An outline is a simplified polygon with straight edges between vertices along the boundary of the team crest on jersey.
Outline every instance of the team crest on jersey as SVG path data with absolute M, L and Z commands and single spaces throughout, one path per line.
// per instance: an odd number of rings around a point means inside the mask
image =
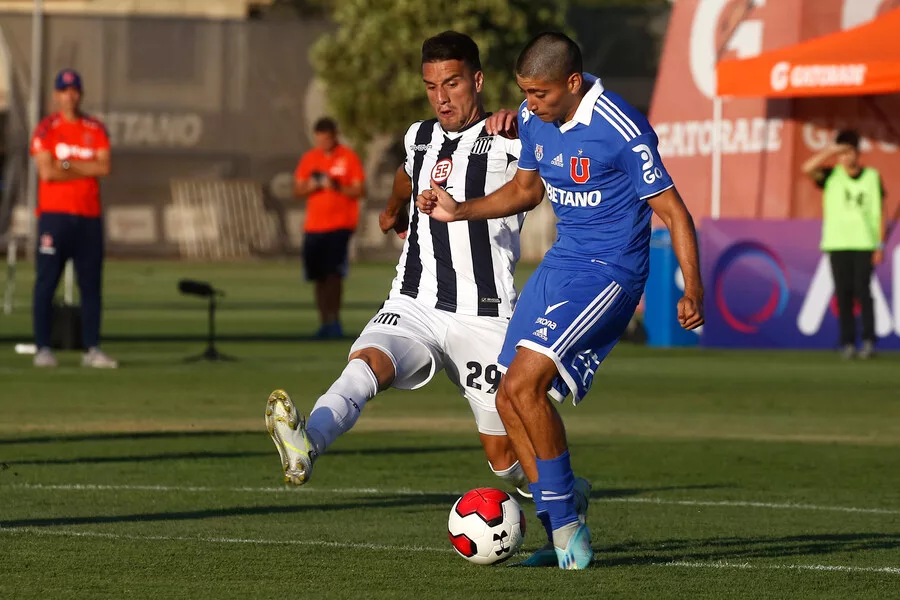
M 485 154 L 488 153 L 492 145 L 493 140 L 493 136 L 484 136 L 476 139 L 471 153 L 475 155 Z
M 436 183 L 441 184 L 447 181 L 452 171 L 452 160 L 448 158 L 445 158 L 438 161 L 434 166 L 431 172 L 431 179 Z
M 582 184 L 586 183 L 590 178 L 590 159 L 585 157 L 570 157 L 570 176 L 575 183 Z
M 535 156 L 536 160 L 540 161 L 543 157 L 543 146 L 539 144 L 535 145 Z

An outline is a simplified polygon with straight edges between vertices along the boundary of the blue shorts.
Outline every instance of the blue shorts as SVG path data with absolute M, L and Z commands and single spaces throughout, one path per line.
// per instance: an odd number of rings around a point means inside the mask
M 503 371 L 509 367 L 519 346 L 547 355 L 557 366 L 558 374 L 547 393 L 561 403 L 571 392 L 575 405 L 583 398 L 591 387 L 596 370 L 625 331 L 639 302 L 625 292 L 620 284 L 604 273 L 584 270 L 564 270 L 542 264 L 529 279 L 515 308 L 498 362 Z

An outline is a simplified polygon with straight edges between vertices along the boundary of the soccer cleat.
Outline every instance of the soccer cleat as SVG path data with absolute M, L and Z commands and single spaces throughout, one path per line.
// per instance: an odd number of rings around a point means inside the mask
M 310 478 L 315 457 L 315 452 L 307 436 L 305 420 L 298 412 L 288 393 L 282 390 L 276 390 L 268 397 L 265 417 L 267 429 L 279 453 L 284 473 L 284 482 L 300 486 L 305 484 Z
M 518 563 L 513 566 L 530 567 L 543 567 L 558 566 L 559 562 L 557 555 L 557 550 L 552 543 L 548 541 L 545 545 L 538 550 L 525 560 Z M 586 524 L 588 508 L 592 486 L 586 479 L 576 476 L 573 488 L 576 510 L 578 514 L 579 521 L 582 525 Z
M 856 349 L 853 344 L 849 344 L 843 346 L 841 353 L 842 358 L 845 360 L 853 360 L 856 356 Z
M 43 368 L 53 368 L 58 366 L 58 362 L 54 354 L 50 348 L 45 347 L 40 349 L 34 356 L 33 363 L 34 367 Z
M 95 347 L 88 350 L 82 357 L 82 366 L 85 367 L 105 369 L 116 369 L 118 366 L 118 362 L 110 357 L 99 349 Z
M 555 548 L 551 542 L 548 542 L 526 559 L 514 565 L 520 567 L 549 567 L 558 565 L 558 561 Z
M 873 358 L 875 354 L 875 349 L 874 344 L 871 340 L 867 340 L 862 342 L 862 347 L 858 355 L 861 360 L 867 360 Z
M 314 336 L 319 339 L 341 339 L 344 335 L 341 323 L 338 321 L 327 323 L 328 324 L 323 324 Z
M 560 569 L 571 570 L 578 570 L 587 568 L 591 563 L 593 559 L 593 550 L 591 546 L 590 533 L 586 524 L 580 524 L 578 528 L 569 540 L 565 550 L 554 547 Z

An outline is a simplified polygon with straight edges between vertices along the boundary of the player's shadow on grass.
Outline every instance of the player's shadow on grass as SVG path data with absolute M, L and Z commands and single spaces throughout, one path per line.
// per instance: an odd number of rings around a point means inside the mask
M 344 331 L 343 337 L 323 339 L 319 338 L 312 331 L 308 333 L 261 333 L 231 334 L 216 334 L 216 343 L 261 342 L 309 342 L 317 344 L 325 344 L 350 340 L 355 340 L 358 336 L 358 332 L 350 331 Z M 156 334 L 149 333 L 145 334 L 104 334 L 103 338 L 104 342 L 156 343 L 203 343 L 207 341 L 207 333 L 186 334 L 182 333 L 166 333 Z M 33 341 L 32 336 L 24 335 L 16 335 L 0 336 L 0 344 L 6 344 L 29 343 Z M 176 360 L 156 361 L 144 358 L 133 362 L 142 366 L 165 365 L 180 362 Z
M 154 454 L 97 456 L 16 460 L 7 460 L 2 463 L 9 466 L 48 465 L 102 464 L 136 462 L 134 463 L 191 460 L 236 459 L 273 456 L 273 451 L 268 450 L 262 451 L 197 451 L 167 452 Z M 454 453 L 467 450 L 480 451 L 480 447 L 474 446 L 454 445 L 450 446 L 394 447 L 364 449 L 341 449 L 329 450 L 328 456 L 336 456 L 347 455 L 354 456 L 416 455 L 442 453 Z
M 161 431 L 139 432 L 118 432 L 64 435 L 54 435 L 27 437 L 0 438 L 0 445 L 39 444 L 127 440 L 140 440 L 206 438 L 247 436 L 260 437 L 260 431 L 224 431 Z
M 117 455 L 67 458 L 13 460 L 4 461 L 11 466 L 42 465 L 105 464 L 109 463 L 175 461 L 180 460 L 240 459 L 262 456 L 271 456 L 273 452 L 265 451 L 236 451 L 232 452 L 222 451 L 185 451 L 143 455 Z
M 734 537 L 695 539 L 675 539 L 628 543 L 610 546 L 595 546 L 595 559 L 592 565 L 598 567 L 645 565 L 679 561 L 725 561 L 756 558 L 779 558 L 877 550 L 900 550 L 900 534 L 870 532 L 868 533 L 813 534 L 773 537 Z
M 411 509 L 445 508 L 459 497 L 455 494 L 419 494 L 421 495 L 383 496 L 340 503 L 254 506 L 239 506 L 227 508 L 117 515 L 94 515 L 67 517 L 34 518 L 0 521 L 0 529 L 52 527 L 65 526 L 147 522 L 180 521 L 191 521 L 218 518 L 255 516 L 288 515 L 312 512 L 319 514 L 334 511 L 404 508 Z
M 621 488 L 593 489 L 591 493 L 591 498 L 601 500 L 605 499 L 610 500 L 621 498 L 636 496 L 643 494 L 658 492 L 698 490 L 712 490 L 728 488 L 732 486 L 720 484 L 705 484 L 701 485 L 678 485 L 654 487 L 642 488 Z

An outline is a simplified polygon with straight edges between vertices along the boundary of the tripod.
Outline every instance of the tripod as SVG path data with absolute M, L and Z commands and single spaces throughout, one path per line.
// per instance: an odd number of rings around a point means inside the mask
M 209 302 L 208 307 L 208 325 L 207 348 L 203 353 L 185 359 L 185 362 L 196 362 L 204 360 L 211 361 L 235 361 L 235 358 L 221 353 L 215 348 L 215 313 L 217 305 L 217 298 L 225 295 L 222 291 L 214 289 L 211 285 L 203 283 L 184 280 L 179 283 L 179 288 L 182 293 L 200 296 L 207 297 Z

